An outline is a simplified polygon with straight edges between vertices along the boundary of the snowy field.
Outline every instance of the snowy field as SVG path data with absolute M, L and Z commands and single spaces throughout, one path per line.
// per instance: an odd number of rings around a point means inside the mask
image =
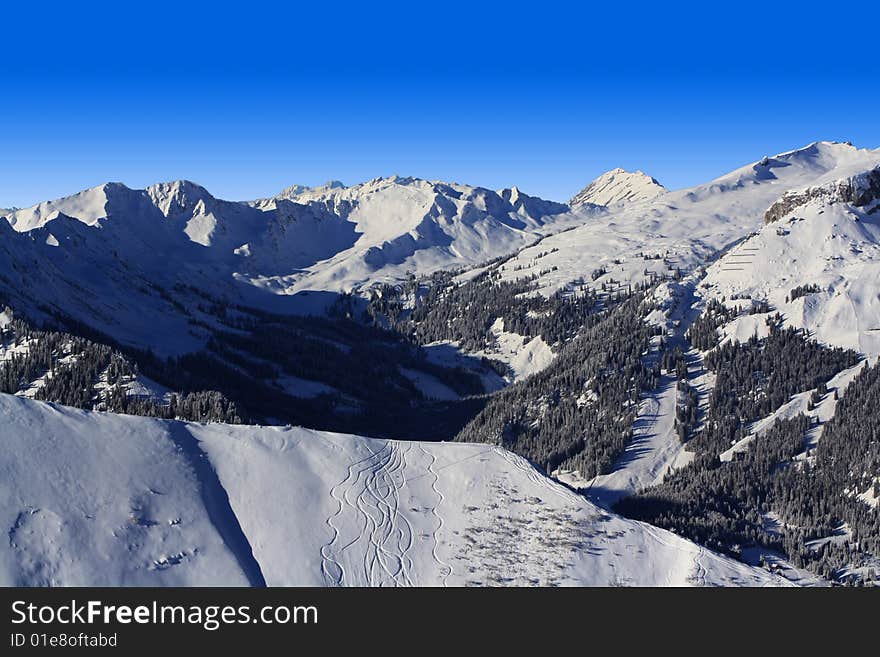
M 0 583 L 7 585 L 303 585 L 444 586 L 510 584 L 575 585 L 779 585 L 786 580 L 713 553 L 668 532 L 610 514 L 540 474 L 521 458 L 489 445 L 384 441 L 294 428 L 203 425 L 80 411 L 0 394 L 2 455 L 0 459 L 0 518 L 10 538 L 0 549 Z

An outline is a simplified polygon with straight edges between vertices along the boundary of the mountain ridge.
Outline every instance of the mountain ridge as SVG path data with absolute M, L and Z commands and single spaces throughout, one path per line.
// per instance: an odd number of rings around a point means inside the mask
M 35 300 L 102 329 L 124 343 L 166 350 L 170 343 L 189 350 L 203 339 L 205 328 L 168 311 L 167 300 L 148 300 L 140 290 L 159 290 L 165 295 L 180 286 L 194 286 L 210 296 L 282 312 L 321 312 L 337 294 L 364 293 L 373 285 L 403 281 L 409 272 L 424 276 L 449 267 L 465 268 L 515 253 L 502 277 L 514 279 L 534 272 L 538 288 L 549 293 L 601 267 L 627 271 L 612 275 L 617 280 L 640 281 L 648 270 L 631 257 L 622 265 L 611 262 L 643 251 L 676 253 L 676 266 L 685 271 L 763 225 L 763 213 L 788 190 L 815 185 L 879 165 L 880 153 L 839 143 L 819 142 L 750 164 L 692 189 L 668 191 L 648 201 L 611 208 L 588 204 L 575 208 L 525 195 L 517 187 L 496 192 L 486 188 L 400 177 L 377 178 L 351 187 L 331 185 L 304 191 L 293 199 L 280 197 L 247 202 L 216 199 L 205 188 L 187 181 L 160 183 L 135 191 L 120 183 L 110 183 L 11 213 L 4 222 L 14 233 L 4 247 L 11 291 L 38 315 Z M 152 340 L 134 325 L 140 308 L 163 307 L 156 317 L 177 317 Z M 45 264 L 27 278 L 15 272 L 30 270 L 32 261 Z M 326 303 L 314 291 L 327 291 Z M 155 254 L 165 254 L 161 265 Z

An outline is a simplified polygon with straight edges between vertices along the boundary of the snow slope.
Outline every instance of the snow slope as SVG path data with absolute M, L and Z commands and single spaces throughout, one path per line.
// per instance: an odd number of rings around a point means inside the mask
M 483 356 L 506 363 L 510 368 L 512 374 L 511 381 L 522 380 L 547 368 L 555 358 L 555 354 L 540 336 L 529 338 L 505 330 L 503 318 L 498 317 L 490 328 L 492 334 L 495 340 L 495 346 L 473 354 L 479 356 Z
M 677 394 L 675 376 L 664 375 L 657 391 L 643 398 L 633 428 L 633 439 L 624 450 L 608 474 L 600 475 L 582 485 L 586 495 L 605 506 L 609 507 L 619 500 L 661 482 L 684 448 L 675 431 L 674 425 Z
M 172 438 L 173 425 L 150 420 L 91 413 L 53 406 L 0 394 L 2 450 L 0 460 L 0 521 L 9 538 L 0 550 L 0 584 L 49 586 L 70 585 L 245 585 L 249 582 L 218 526 L 223 526 L 221 518 L 212 518 L 204 496 L 216 491 L 201 490 L 197 475 Z
M 640 171 L 628 172 L 621 168 L 617 168 L 603 174 L 598 177 L 569 201 L 569 205 L 573 207 L 589 204 L 608 206 L 613 206 L 652 200 L 666 193 L 667 189 L 654 179 Z
M 7 585 L 195 585 L 437 585 L 502 584 L 769 585 L 786 583 L 769 573 L 720 556 L 667 532 L 610 514 L 541 475 L 522 459 L 492 446 L 475 444 L 393 442 L 293 428 L 205 425 L 85 412 L 0 394 L 0 442 L 0 518 L 10 538 L 0 548 L 0 583 Z
M 680 440 L 675 427 L 676 408 L 682 394 L 678 389 L 678 381 L 673 373 L 662 374 L 657 388 L 643 395 L 633 427 L 633 436 L 608 473 L 595 476 L 592 480 L 585 480 L 577 471 L 555 471 L 554 477 L 581 490 L 592 500 L 608 508 L 621 499 L 662 482 L 668 472 L 689 462 L 694 456 Z M 695 278 L 691 276 L 680 282 L 671 282 L 658 285 L 652 296 L 657 308 L 647 317 L 648 321 L 664 329 L 666 348 L 679 347 L 684 351 L 689 363 L 687 382 L 699 392 L 701 368 L 697 352 L 689 350 L 684 335 L 687 328 L 696 316 Z M 659 338 L 655 337 L 650 350 L 645 356 L 645 364 L 652 365 L 659 357 Z
M 849 179 L 844 178 L 815 189 L 820 191 L 797 206 L 792 206 L 710 267 L 701 294 L 706 298 L 739 298 L 769 301 L 775 310 L 783 314 L 787 324 L 808 329 L 814 337 L 825 343 L 850 348 L 872 357 L 880 354 L 880 205 L 880 201 L 872 200 L 861 206 L 843 201 L 830 192 Z M 729 338 L 747 339 L 752 333 L 764 331 L 766 315 L 741 316 L 723 330 Z M 819 290 L 793 299 L 793 288 L 806 285 L 816 286 Z

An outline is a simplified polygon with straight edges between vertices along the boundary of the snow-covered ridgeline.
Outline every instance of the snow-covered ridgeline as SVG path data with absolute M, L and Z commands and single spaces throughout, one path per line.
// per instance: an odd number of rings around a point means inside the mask
M 687 189 L 668 192 L 646 202 L 625 203 L 595 215 L 575 229 L 543 239 L 541 243 L 525 249 L 503 265 L 502 274 L 505 280 L 537 275 L 539 293 L 549 295 L 578 278 L 594 287 L 608 286 L 612 289 L 664 275 L 673 275 L 676 270 L 693 271 L 763 227 L 765 212 L 787 191 L 828 184 L 864 173 L 880 165 L 880 151 L 856 148 L 849 144 L 833 142 L 817 142 L 806 147 L 757 161 L 707 183 Z

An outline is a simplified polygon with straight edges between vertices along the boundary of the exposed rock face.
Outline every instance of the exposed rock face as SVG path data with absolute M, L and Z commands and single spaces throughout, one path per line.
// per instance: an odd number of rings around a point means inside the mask
M 820 199 L 826 202 L 845 202 L 857 207 L 862 207 L 875 200 L 880 199 L 880 166 L 854 176 L 848 177 L 825 185 L 787 192 L 765 212 L 764 219 L 766 223 L 771 223 L 789 214 L 796 209 L 815 199 Z

